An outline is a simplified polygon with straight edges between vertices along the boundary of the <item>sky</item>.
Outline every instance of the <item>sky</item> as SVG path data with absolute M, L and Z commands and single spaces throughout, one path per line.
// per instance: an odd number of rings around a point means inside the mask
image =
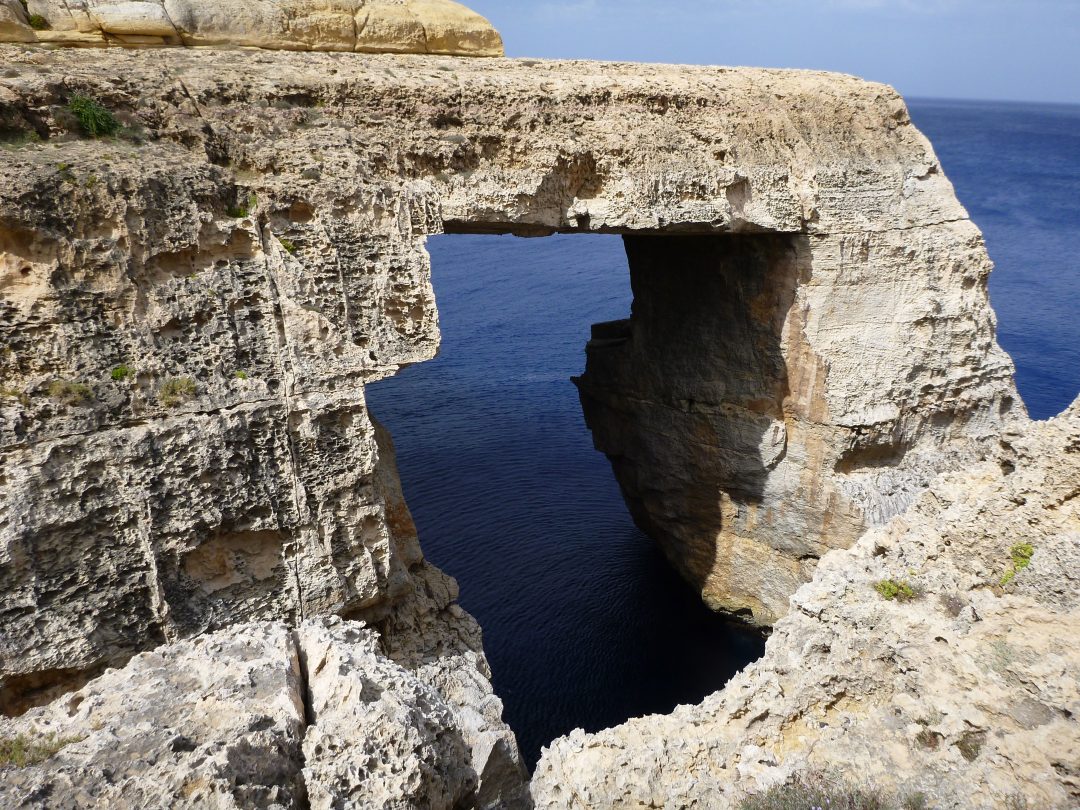
M 595 59 L 676 63 L 807 68 L 839 71 L 890 84 L 907 97 L 1080 103 L 1080 0 L 464 0 L 465 4 L 487 17 L 503 35 L 508 56 Z

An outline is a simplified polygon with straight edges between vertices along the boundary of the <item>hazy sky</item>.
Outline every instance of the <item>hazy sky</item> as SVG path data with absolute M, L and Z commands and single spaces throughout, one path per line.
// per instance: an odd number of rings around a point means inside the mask
M 489 18 L 503 34 L 508 55 L 829 69 L 890 83 L 906 96 L 1080 102 L 1080 0 L 648 0 L 463 0 L 468 5 Z

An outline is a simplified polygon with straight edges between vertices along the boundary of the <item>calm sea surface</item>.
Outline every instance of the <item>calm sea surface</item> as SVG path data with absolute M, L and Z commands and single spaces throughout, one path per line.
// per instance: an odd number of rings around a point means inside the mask
M 406 495 L 429 559 L 459 580 L 462 603 L 481 623 L 498 693 L 531 767 L 544 743 L 577 727 L 594 730 L 703 698 L 762 652 L 759 636 L 710 614 L 631 523 L 606 459 L 593 449 L 570 376 L 582 372 L 590 323 L 628 316 L 631 298 L 626 260 L 619 237 L 574 235 L 529 240 L 494 236 L 442 236 L 429 241 L 443 333 L 441 356 L 369 388 L 371 410 L 393 432 Z M 1080 390 L 1080 108 L 924 101 L 911 104 L 914 120 L 932 140 L 962 202 L 983 230 L 997 268 L 990 285 L 1002 342 L 1017 362 L 1020 389 L 1033 416 L 1044 418 L 1063 409 Z

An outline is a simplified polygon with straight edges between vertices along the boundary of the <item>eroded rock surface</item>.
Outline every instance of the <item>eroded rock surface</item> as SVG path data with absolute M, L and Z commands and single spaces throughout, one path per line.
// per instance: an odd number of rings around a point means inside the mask
M 637 524 L 659 541 L 668 558 L 714 608 L 738 612 L 754 623 L 769 624 L 785 612 L 789 595 L 811 575 L 819 557 L 830 549 L 850 546 L 864 531 L 903 511 L 942 469 L 960 468 L 994 450 L 1002 426 L 1025 419 L 1011 382 L 1012 364 L 994 343 L 994 317 L 986 305 L 985 281 L 990 265 L 972 225 L 965 220 L 924 228 L 829 236 L 746 234 L 679 239 L 637 235 L 625 237 L 634 294 L 633 314 L 627 322 L 599 325 L 588 347 L 586 372 L 578 381 L 584 410 L 597 447 L 608 455 Z
M 453 0 L 233 0 L 213 3 L 195 0 L 0 0 L 0 42 L 31 42 L 83 46 L 120 45 L 130 47 L 177 46 L 243 46 L 277 50 L 348 51 L 374 53 L 426 53 L 500 57 L 503 53 L 501 37 L 486 19 Z
M 240 808 L 449 808 L 473 806 L 478 781 L 465 735 L 438 691 L 382 654 L 378 634 L 360 623 L 331 619 L 306 621 L 294 630 L 277 623 L 243 624 L 136 656 L 121 670 L 110 671 L 48 707 L 33 710 L 19 719 L 0 722 L 0 738 L 55 742 L 57 753 L 19 768 L 0 763 L 0 803 L 6 808 Z
M 763 657 L 702 703 L 591 735 L 579 731 L 555 742 L 543 755 L 532 786 L 538 808 L 644 807 L 732 807 L 740 797 L 802 774 L 834 771 L 855 784 L 870 783 L 892 797 L 923 793 L 934 808 L 1075 807 L 1080 803 L 1080 656 L 1075 643 L 1080 630 L 1080 408 L 1079 399 L 1064 415 L 1008 438 L 1002 456 L 942 476 L 906 513 L 867 533 L 849 550 L 831 552 L 821 560 L 813 580 L 793 595 L 791 612 L 776 624 Z M 874 587 L 885 581 L 907 585 L 918 595 L 912 600 L 884 599 Z
M 439 333 L 424 237 L 442 231 L 602 231 L 627 233 L 638 304 L 628 340 L 605 366 L 594 346 L 582 386 L 599 405 L 589 416 L 602 446 L 604 411 L 620 410 L 622 446 L 609 448 L 631 501 L 639 497 L 671 557 L 713 604 L 775 619 L 821 553 L 900 510 L 938 469 L 964 467 L 992 449 L 1017 410 L 1010 363 L 994 342 L 983 243 L 893 90 L 835 74 L 445 57 L 161 49 L 52 50 L 9 44 L 0 88 L 0 329 L 0 705 L 12 713 L 158 644 L 247 620 L 292 621 L 334 613 L 402 627 L 395 650 L 427 620 L 396 609 L 433 588 L 364 402 L 363 385 L 435 355 Z M 75 95 L 96 99 L 123 125 L 115 137 L 88 139 L 70 103 Z M 499 754 L 505 741 L 486 707 L 474 719 Z M 753 502 L 730 485 L 747 468 L 757 472 Z M 716 324 L 702 317 L 727 294 Z M 660 451 L 656 424 L 673 439 Z
M 588 419 L 637 517 L 710 604 L 772 623 L 824 554 L 895 518 L 845 554 L 830 554 L 773 635 L 766 660 L 702 706 L 555 745 L 542 764 L 535 795 L 550 806 L 714 803 L 829 760 L 880 764 L 945 801 L 985 776 L 980 802 L 1020 782 L 1023 767 L 1048 776 L 1020 786 L 1033 798 L 1058 803 L 1070 795 L 1068 712 L 1076 713 L 1072 660 L 1049 632 L 1007 635 L 1008 617 L 1073 627 L 1072 589 L 1023 590 L 1042 564 L 1070 581 L 1050 520 L 1075 521 L 1071 505 L 1015 490 L 1025 521 L 1047 520 L 1031 564 L 998 595 L 990 587 L 1011 546 L 996 534 L 970 539 L 972 497 L 1004 524 L 1014 516 L 997 497 L 1026 481 L 1059 492 L 1037 455 L 1073 429 L 1073 417 L 1014 441 L 1011 476 L 1001 469 L 1002 439 L 1026 425 L 985 293 L 990 264 L 980 237 L 893 90 L 835 74 L 445 57 L 163 49 L 54 50 L 6 45 L 0 84 L 0 580 L 0 708 L 10 716 L 54 698 L 10 727 L 57 715 L 89 678 L 163 644 L 162 657 L 241 621 L 293 627 L 332 614 L 365 621 L 380 634 L 332 641 L 326 629 L 304 631 L 332 677 L 308 708 L 326 722 L 308 741 L 312 718 L 284 707 L 268 728 L 283 806 L 305 792 L 330 804 L 359 778 L 424 800 L 496 806 L 521 801 L 523 769 L 490 684 L 476 623 L 455 605 L 456 586 L 424 562 L 385 435 L 367 412 L 363 386 L 435 354 L 439 334 L 424 237 L 445 231 L 545 234 L 557 230 L 625 234 L 636 301 L 629 322 L 598 327 L 580 385 Z M 316 751 L 368 750 L 346 732 L 361 717 L 383 730 L 417 780 Z M 118 119 L 115 137 L 90 139 L 71 102 L 76 95 L 96 100 Z M 909 570 L 929 596 L 904 604 L 881 601 L 872 583 Z M 367 692 L 366 679 L 394 679 L 395 705 L 376 715 L 342 696 Z M 34 774 L 59 781 L 83 743 L 70 744 Z M 1012 651 L 1000 666 L 971 650 L 1000 642 Z M 906 518 L 896 518 L 943 471 L 959 471 L 936 486 Z M 1016 717 L 1000 707 L 1006 688 L 1024 695 Z M 970 685 L 987 680 L 989 701 L 972 708 Z M 228 794 L 222 770 L 205 772 L 207 788 Z M 938 767 L 911 740 L 937 741 Z M 942 662 L 947 689 L 939 689 L 927 662 Z M 1009 740 L 1024 744 L 1028 759 L 1009 759 Z

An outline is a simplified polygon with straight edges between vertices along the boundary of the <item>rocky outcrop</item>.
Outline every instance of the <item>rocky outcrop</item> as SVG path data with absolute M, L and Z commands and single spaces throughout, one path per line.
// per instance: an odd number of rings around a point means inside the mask
M 211 3 L 188 0 L 0 0 L 0 42 L 32 42 L 84 46 L 122 45 L 127 47 L 184 46 L 240 46 L 279 50 L 343 51 L 369 53 L 449 54 L 471 56 L 502 56 L 502 38 L 486 19 L 452 0 L 333 0 L 315 3 L 305 0 L 243 0 L 239 2 Z
M 45 749 L 21 763 L 0 762 L 0 802 L 6 808 L 174 808 L 450 808 L 470 806 L 477 783 L 466 738 L 439 692 L 381 654 L 378 635 L 361 624 L 332 619 L 303 622 L 295 631 L 281 624 L 244 624 L 134 657 L 123 670 L 111 671 L 54 704 L 4 725 L 3 739 Z
M 966 220 L 925 229 L 901 229 L 832 237 L 770 234 L 743 234 L 679 240 L 653 236 L 625 236 L 634 293 L 633 315 L 627 322 L 598 325 L 588 346 L 586 372 L 577 382 L 596 446 L 608 455 L 636 523 L 659 541 L 669 560 L 714 608 L 740 613 L 753 623 L 770 624 L 786 610 L 788 596 L 811 575 L 822 553 L 851 545 L 864 531 L 903 511 L 942 469 L 962 468 L 994 448 L 1001 427 L 1024 417 L 1010 379 L 1011 364 L 994 343 L 994 317 L 986 305 L 984 285 L 989 266 L 981 243 Z M 940 363 L 943 357 L 967 358 L 955 365 Z
M 27 692 L 117 663 L 140 649 L 242 620 L 375 611 L 410 592 L 410 552 L 392 543 L 376 473 L 378 456 L 361 386 L 434 354 L 439 336 L 423 236 L 441 231 L 618 231 L 628 234 L 638 301 L 628 343 L 592 351 L 582 388 L 595 403 L 589 417 L 635 507 L 711 603 L 772 621 L 822 553 L 899 511 L 938 469 L 964 466 L 989 449 L 1017 410 L 1010 363 L 994 342 L 983 244 L 897 96 L 887 88 L 831 74 L 416 57 L 166 50 L 45 51 L 8 45 L 0 88 L 0 126 L 12 146 L 0 164 L 0 248 L 3 254 L 0 453 L 0 578 L 4 592 L 0 672 L 8 704 Z M 100 101 L 123 127 L 114 139 L 88 139 L 71 102 L 75 95 Z M 612 412 L 624 421 L 620 446 L 608 445 L 601 422 Z M 746 469 L 754 473 L 747 493 L 730 485 Z M 702 323 L 708 311 L 728 313 L 722 325 Z M 681 267 L 665 275 L 656 250 Z M 662 453 L 654 427 L 673 438 Z M 709 263 L 728 268 L 705 280 Z
M 1009 437 L 1002 456 L 941 477 L 906 513 L 867 533 L 850 550 L 830 552 L 820 563 L 813 580 L 793 595 L 791 612 L 776 624 L 763 657 L 698 706 L 680 707 L 670 716 L 642 718 L 592 736 L 577 731 L 545 750 L 532 785 L 538 808 L 642 807 L 732 807 L 741 797 L 807 773 L 838 772 L 855 784 L 873 783 L 891 798 L 922 793 L 934 808 L 1076 807 L 1080 800 L 1080 685 L 1075 677 L 1080 661 L 1074 641 L 1080 630 L 1080 408 L 1079 399 L 1066 414 Z

